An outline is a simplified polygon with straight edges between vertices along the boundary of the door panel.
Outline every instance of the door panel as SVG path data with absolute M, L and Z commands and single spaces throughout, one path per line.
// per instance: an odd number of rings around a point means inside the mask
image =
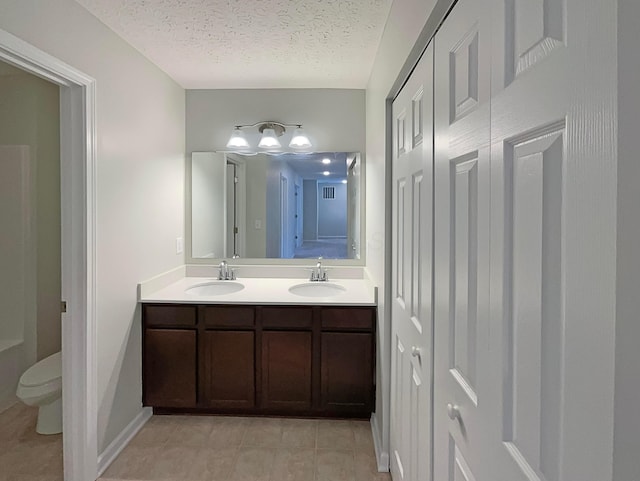
M 480 2 L 473 0 L 461 0 L 444 23 L 435 40 L 435 168 L 434 361 L 434 480 L 484 480 L 488 468 L 484 416 L 487 408 L 485 399 L 490 373 L 488 365 L 489 250 L 490 150 L 490 70 L 491 32 L 490 11 Z
M 195 330 L 161 329 L 146 329 L 144 336 L 144 405 L 163 407 L 187 407 L 195 405 L 197 393 L 196 382 L 196 351 L 196 342 L 197 334 Z
M 611 479 L 610 446 L 611 426 L 608 414 L 612 406 L 615 262 L 615 240 L 615 169 L 613 165 L 615 137 L 609 119 L 616 102 L 608 96 L 615 90 L 615 55 L 610 47 L 615 44 L 615 1 L 536 0 L 492 1 L 493 25 L 491 127 L 492 184 L 491 201 L 491 367 L 504 375 L 491 379 L 488 402 L 491 456 L 496 474 L 513 481 L 591 481 Z
M 312 332 L 262 331 L 262 406 L 269 408 L 292 410 L 309 410 L 311 406 L 312 376 Z
M 204 375 L 205 377 L 203 385 L 205 405 L 210 407 L 225 408 L 251 408 L 255 406 L 254 331 L 229 331 L 207 330 L 204 335 L 205 355 Z
M 360 413 L 371 411 L 373 404 L 372 380 L 373 376 L 373 334 L 367 333 L 321 332 L 320 370 L 321 407 L 327 411 Z
M 391 404 L 392 419 L 391 428 L 391 471 L 395 480 L 423 481 L 430 478 L 431 433 L 430 428 L 431 409 L 432 309 L 432 208 L 433 178 L 433 49 L 430 45 L 393 105 L 393 232 L 392 249 L 393 253 L 392 346 L 392 385 L 394 389 Z

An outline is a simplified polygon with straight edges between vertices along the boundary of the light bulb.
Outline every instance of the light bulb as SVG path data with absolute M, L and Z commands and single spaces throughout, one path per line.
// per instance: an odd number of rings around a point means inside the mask
M 312 145 L 309 139 L 302 128 L 300 126 L 294 130 L 289 146 L 289 147 L 294 148 L 308 148 Z
M 248 148 L 249 144 L 244 133 L 240 128 L 235 128 L 227 144 L 227 148 L 233 148 L 237 149 L 242 148 Z
M 277 137 L 274 129 L 267 128 L 263 130 L 263 134 L 259 144 L 258 144 L 260 148 L 272 148 L 276 147 L 277 148 L 282 147 Z

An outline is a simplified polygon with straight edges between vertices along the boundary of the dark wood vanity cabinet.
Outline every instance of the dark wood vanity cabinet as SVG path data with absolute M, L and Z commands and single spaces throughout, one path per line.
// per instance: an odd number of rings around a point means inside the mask
M 145 325 L 143 341 L 143 400 L 145 405 L 160 405 L 174 408 L 193 406 L 197 399 L 197 351 L 196 314 L 194 308 L 186 307 L 167 306 L 159 309 L 153 306 L 145 306 Z
M 143 403 L 158 412 L 192 412 L 234 414 L 262 414 L 343 417 L 369 417 L 374 405 L 375 307 L 287 306 L 234 306 L 143 304 Z

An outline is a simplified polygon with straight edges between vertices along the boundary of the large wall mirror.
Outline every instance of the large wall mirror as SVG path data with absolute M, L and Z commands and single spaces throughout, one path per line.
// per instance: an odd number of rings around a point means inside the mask
M 364 205 L 363 172 L 363 160 L 360 153 L 343 152 L 259 154 L 250 155 L 233 153 L 193 152 L 188 173 L 191 210 L 188 219 L 188 255 L 194 263 L 206 263 L 225 258 L 235 258 L 241 263 L 273 259 L 332 259 L 341 264 L 362 265 L 361 238 L 363 234 L 362 210 Z

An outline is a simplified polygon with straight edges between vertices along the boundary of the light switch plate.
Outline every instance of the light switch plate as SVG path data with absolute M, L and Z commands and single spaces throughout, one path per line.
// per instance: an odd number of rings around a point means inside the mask
M 184 249 L 184 242 L 183 237 L 177 237 L 176 240 L 176 254 L 180 254 L 183 253 Z

